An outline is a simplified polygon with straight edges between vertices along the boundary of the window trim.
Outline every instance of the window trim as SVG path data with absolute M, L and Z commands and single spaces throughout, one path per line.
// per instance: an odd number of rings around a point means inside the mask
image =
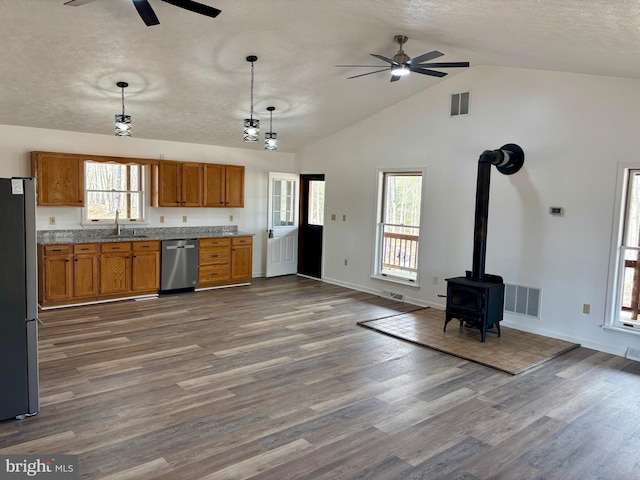
M 422 253 L 423 249 L 424 229 L 426 178 L 426 167 L 389 167 L 376 169 L 376 180 L 375 199 L 376 205 L 373 226 L 373 237 L 374 241 L 372 251 L 371 278 L 397 284 L 419 288 L 420 287 L 421 267 L 424 255 Z M 386 194 L 384 182 L 385 174 L 420 174 L 422 181 L 421 188 L 420 211 L 420 221 L 418 237 L 418 258 L 416 268 L 416 280 L 406 279 L 402 277 L 382 274 L 380 266 L 380 256 L 382 255 L 381 226 L 385 225 L 382 221 L 384 195 Z
M 609 272 L 607 282 L 607 298 L 605 306 L 605 320 L 602 326 L 605 329 L 635 335 L 640 334 L 640 327 L 629 327 L 625 326 L 619 316 L 621 299 L 623 293 L 621 288 L 624 274 L 624 268 L 619 268 L 622 254 L 625 231 L 629 174 L 633 170 L 640 170 L 640 163 L 618 163 L 612 226 L 610 246 Z
M 127 224 L 144 225 L 149 223 L 148 214 L 148 199 L 151 186 L 149 172 L 152 165 L 158 162 L 152 161 L 144 161 L 144 159 L 136 159 L 113 157 L 87 157 L 82 159 L 82 167 L 84 184 L 83 191 L 84 198 L 81 223 L 83 225 L 93 225 L 98 226 L 115 224 L 113 220 L 99 219 L 88 219 L 88 191 L 86 179 L 86 162 L 128 165 L 136 165 L 140 167 L 141 187 L 141 198 L 140 203 L 141 215 L 140 219 L 132 219 L 124 218 L 119 222 L 124 225 Z

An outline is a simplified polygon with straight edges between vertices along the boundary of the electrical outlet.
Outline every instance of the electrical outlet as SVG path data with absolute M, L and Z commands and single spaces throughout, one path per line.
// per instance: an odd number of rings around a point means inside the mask
M 165 155 L 164 154 L 160 154 L 159 156 L 161 160 L 164 160 L 165 159 Z
M 161 224 L 164 223 L 165 223 L 165 218 L 164 216 L 160 216 L 159 220 Z
M 229 215 L 229 221 L 232 222 L 234 221 L 234 217 L 233 215 Z
M 583 304 L 583 314 L 590 314 L 590 304 Z
M 334 213 L 335 214 L 331 214 L 331 220 L 334 221 L 336 220 L 336 214 Z
M 439 281 L 439 277 L 437 276 L 433 276 L 433 280 L 432 281 L 433 285 L 438 285 Z
M 55 216 L 50 216 L 49 219 L 49 225 L 55 225 L 56 223 L 56 221 Z
M 348 264 L 348 259 L 344 259 L 344 266 L 347 266 Z
M 187 223 L 187 217 L 185 214 L 182 218 L 182 222 L 185 223 Z
M 345 222 L 346 222 L 347 217 L 346 214 L 343 214 L 342 217 L 342 221 Z

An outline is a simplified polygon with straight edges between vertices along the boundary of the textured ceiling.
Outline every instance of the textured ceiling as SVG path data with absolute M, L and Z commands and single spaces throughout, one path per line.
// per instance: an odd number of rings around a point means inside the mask
M 390 57 L 398 50 L 392 37 L 399 33 L 410 37 L 404 52 L 413 57 L 435 49 L 446 54 L 437 61 L 469 61 L 473 65 L 499 65 L 640 78 L 640 2 L 628 0 L 356 0 L 303 1 L 299 0 L 199 0 L 223 11 L 216 19 L 197 15 L 158 0 L 149 0 L 161 24 L 146 28 L 130 0 L 96 0 L 80 7 L 63 6 L 64 0 L 0 0 L 0 78 L 0 124 L 40 127 L 111 135 L 114 115 L 121 111 L 118 81 L 130 82 L 125 92 L 126 113 L 132 116 L 135 137 L 258 149 L 264 146 L 242 142 L 242 120 L 249 115 L 250 66 L 245 56 L 255 54 L 255 116 L 261 119 L 263 133 L 268 127 L 267 106 L 274 105 L 273 128 L 279 135 L 279 151 L 293 152 L 439 82 L 447 80 L 415 74 L 390 84 L 388 72 L 347 80 L 347 76 L 364 73 L 367 69 L 335 68 L 336 64 L 383 64 L 368 54 L 375 53 Z

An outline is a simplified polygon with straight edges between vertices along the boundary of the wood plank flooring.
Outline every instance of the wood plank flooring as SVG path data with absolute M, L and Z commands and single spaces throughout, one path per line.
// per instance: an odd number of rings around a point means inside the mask
M 40 330 L 41 413 L 30 419 L 0 422 L 0 454 L 78 454 L 81 479 L 227 480 L 238 479 L 284 480 L 297 479 L 638 479 L 640 470 L 640 363 L 580 347 L 516 377 L 359 327 L 355 322 L 391 316 L 416 307 L 304 278 L 294 276 L 272 279 L 254 279 L 252 286 L 167 296 L 145 301 L 131 301 L 42 312 L 46 328 Z

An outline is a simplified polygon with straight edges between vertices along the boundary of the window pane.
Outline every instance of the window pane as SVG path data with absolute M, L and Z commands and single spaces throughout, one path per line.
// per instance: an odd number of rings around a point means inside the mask
M 119 218 L 123 220 L 143 220 L 143 169 L 142 165 L 132 164 L 128 165 L 115 163 L 85 162 L 86 220 L 94 220 L 115 221 L 116 211 L 119 211 Z
M 627 216 L 625 226 L 625 245 L 636 247 L 640 246 L 640 172 L 636 170 L 632 170 L 629 174 L 629 181 L 627 195 Z
M 294 196 L 293 191 L 295 182 L 286 180 L 279 180 L 275 179 L 273 187 L 273 227 L 286 226 L 290 226 L 294 225 Z
M 325 181 L 309 181 L 309 190 L 308 199 L 309 203 L 308 216 L 308 223 L 311 225 L 318 225 L 322 226 L 324 223 L 324 193 Z
M 420 216 L 422 180 L 422 173 L 384 173 L 383 178 L 383 185 L 384 191 L 381 199 L 382 203 L 381 207 L 382 217 L 379 232 L 379 257 L 378 273 L 410 281 L 416 281 L 418 269 L 418 250 L 420 230 Z

